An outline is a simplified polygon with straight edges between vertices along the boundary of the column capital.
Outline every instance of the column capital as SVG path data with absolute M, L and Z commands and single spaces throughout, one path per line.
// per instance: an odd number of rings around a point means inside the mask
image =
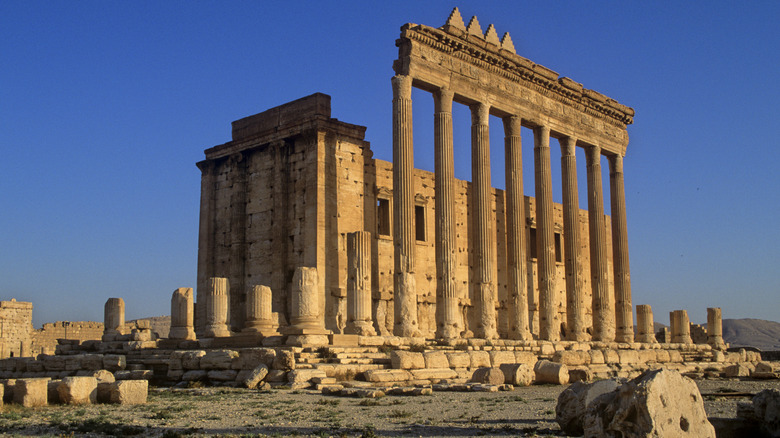
M 434 99 L 435 113 L 452 113 L 452 104 L 454 95 L 453 91 L 447 88 L 440 88 L 433 93 Z
M 412 77 L 405 75 L 396 75 L 391 79 L 393 90 L 393 94 L 394 98 L 402 98 L 411 99 L 412 83 Z
M 515 115 L 511 115 L 503 118 L 502 119 L 504 126 L 505 136 L 519 136 L 521 132 L 522 122 L 522 117 Z
M 472 125 L 489 125 L 489 113 L 490 105 L 485 103 L 480 102 L 470 106 L 472 117 Z
M 560 139 L 559 141 L 561 148 L 561 152 L 562 156 L 575 156 L 575 150 L 576 146 L 577 138 L 572 136 L 568 136 Z
M 610 155 L 608 157 L 610 168 L 610 172 L 614 174 L 615 173 L 623 173 L 623 156 L 618 154 Z
M 549 126 L 539 126 L 534 129 L 534 148 L 549 148 L 550 130 Z

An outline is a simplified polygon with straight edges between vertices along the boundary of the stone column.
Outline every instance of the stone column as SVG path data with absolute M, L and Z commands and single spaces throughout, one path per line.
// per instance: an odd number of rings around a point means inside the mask
M 722 336 L 722 315 L 721 308 L 708 308 L 707 311 L 707 326 L 708 344 L 717 349 L 725 349 L 726 346 Z
M 540 340 L 560 341 L 560 324 L 557 303 L 555 297 L 555 252 L 551 170 L 549 142 L 550 128 L 542 126 L 535 129 L 534 134 L 535 143 L 534 147 L 535 169 L 536 219 L 537 261 L 540 315 Z
M 372 283 L 371 268 L 371 233 L 366 231 L 359 231 L 347 234 L 347 322 L 344 332 L 348 334 L 356 334 L 366 336 L 375 336 L 376 334 L 373 324 L 371 310 L 372 299 L 371 295 Z
M 227 325 L 229 283 L 227 278 L 213 277 L 209 279 L 209 286 L 208 295 L 206 296 L 204 312 L 206 325 L 204 329 L 204 337 L 210 338 L 217 337 L 226 337 L 231 335 Z
M 293 279 L 290 299 L 291 305 L 291 311 L 290 326 L 284 329 L 283 333 L 288 334 L 287 345 L 295 345 L 299 346 L 328 344 L 328 336 L 331 332 L 324 327 L 324 317 L 320 313 L 320 301 L 317 269 L 313 267 L 298 267 L 295 272 Z
M 634 336 L 628 246 L 623 171 L 623 157 L 619 155 L 609 155 L 610 171 L 610 187 L 612 230 L 613 268 L 616 321 L 616 342 L 631 342 Z
M 453 145 L 452 110 L 453 92 L 447 89 L 441 89 L 434 93 L 435 112 L 434 116 L 435 168 L 435 238 L 437 281 L 436 320 L 436 339 L 451 339 L 459 337 L 463 329 L 459 309 L 456 279 L 456 252 L 455 221 L 454 207 L 455 203 L 455 187 Z
M 686 310 L 676 310 L 670 313 L 672 343 L 692 344 L 692 340 L 690 334 L 690 323 Z
M 202 173 L 201 180 L 201 191 L 199 221 L 197 276 L 197 304 L 195 312 L 195 329 L 198 334 L 202 336 L 205 325 L 205 303 L 209 285 L 209 278 L 214 275 L 214 250 L 215 244 L 214 233 L 216 209 L 215 191 L 216 165 L 214 161 L 202 161 L 196 164 Z
M 194 322 L 193 288 L 178 288 L 173 292 L 171 300 L 171 325 L 168 337 L 169 339 L 184 340 L 195 340 L 196 338 L 193 326 Z
M 279 335 L 275 328 L 276 322 L 273 317 L 272 308 L 273 297 L 271 288 L 264 285 L 253 285 L 249 290 L 247 294 L 246 305 L 246 318 L 245 327 L 241 332 L 252 333 L 258 333 L 265 337 L 270 336 Z
M 516 116 L 503 117 L 505 140 L 506 217 L 507 241 L 507 276 L 509 304 L 509 334 L 512 339 L 531 340 L 532 336 L 529 327 L 529 319 L 527 289 L 527 260 L 525 223 L 526 221 L 523 188 L 521 131 L 521 118 Z
M 585 341 L 589 339 L 586 329 L 586 313 L 583 266 L 580 251 L 579 202 L 576 163 L 576 137 L 566 137 L 560 140 L 563 196 L 564 247 L 566 288 L 567 341 Z
M 415 194 L 412 119 L 412 103 L 411 98 L 412 78 L 408 76 L 398 75 L 392 78 L 393 94 L 393 157 L 394 255 L 395 270 L 394 281 L 394 335 L 399 336 L 420 336 L 417 318 L 417 298 L 415 276 L 414 198 Z
M 593 341 L 612 342 L 615 338 L 615 316 L 613 298 L 609 293 L 607 256 L 601 168 L 601 149 L 597 146 L 586 147 L 589 223 L 589 234 L 592 296 Z
M 472 123 L 471 131 L 472 153 L 472 202 L 474 222 L 474 271 L 476 278 L 477 295 L 479 302 L 479 321 L 476 333 L 477 338 L 492 339 L 498 338 L 496 326 L 496 305 L 494 272 L 495 268 L 495 241 L 493 233 L 494 216 L 491 209 L 492 191 L 490 168 L 489 119 L 489 105 L 482 103 L 471 105 Z
M 637 332 L 635 342 L 644 343 L 657 343 L 655 336 L 653 316 L 651 305 L 636 305 L 637 319 Z
M 122 298 L 109 298 L 105 304 L 104 309 L 104 331 L 103 340 L 113 340 L 116 336 L 124 334 L 125 328 L 125 304 Z

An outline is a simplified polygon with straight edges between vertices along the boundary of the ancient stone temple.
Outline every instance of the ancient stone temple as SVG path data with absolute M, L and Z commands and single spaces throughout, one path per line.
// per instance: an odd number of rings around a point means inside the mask
M 393 140 L 393 163 L 375 159 L 363 128 L 331 118 L 330 96 L 318 93 L 233 122 L 231 141 L 205 150 L 205 159 L 197 164 L 202 173 L 195 331 L 202 337 L 208 330 L 212 278 L 227 278 L 227 327 L 233 334 L 248 329 L 247 304 L 256 307 L 255 286 L 270 287 L 272 325 L 281 332 L 293 324 L 293 278 L 298 267 L 317 268 L 317 316 L 324 325 L 322 333 L 364 333 L 445 339 L 469 337 L 486 338 L 633 342 L 634 336 L 622 163 L 628 144 L 627 126 L 633 122 L 634 110 L 517 54 L 508 32 L 501 39 L 492 24 L 483 32 L 475 16 L 466 25 L 456 8 L 441 28 L 410 24 L 402 26 L 392 80 Z M 471 112 L 471 183 L 454 178 L 452 106 L 467 105 Z M 431 92 L 434 104 L 434 145 L 413 145 L 412 87 Z M 561 148 L 563 206 L 552 202 L 550 147 L 553 138 Z M 489 120 L 491 115 L 501 119 L 504 132 L 505 163 L 490 163 Z M 413 168 L 413 147 L 434 147 L 434 173 Z M 524 196 L 522 159 L 534 162 L 535 198 Z M 491 187 L 491 165 L 506 168 L 506 191 Z M 522 157 L 521 141 L 533 142 L 533 157 Z M 579 208 L 578 189 L 588 191 L 587 211 Z M 577 171 L 587 173 L 587 187 L 577 187 Z M 609 187 L 602 187 L 602 164 L 608 165 Z M 584 148 L 585 163 L 576 163 L 576 148 Z M 609 215 L 605 215 L 604 190 L 609 190 Z M 522 127 L 531 128 L 532 138 L 522 138 Z M 361 232 L 361 245 L 349 239 Z

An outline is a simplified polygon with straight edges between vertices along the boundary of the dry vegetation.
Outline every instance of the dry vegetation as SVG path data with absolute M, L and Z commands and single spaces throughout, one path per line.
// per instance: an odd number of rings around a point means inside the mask
M 28 410 L 14 405 L 6 405 L 0 417 L 0 432 L 18 436 L 154 436 L 169 437 L 192 436 L 336 436 L 367 437 L 382 436 L 562 436 L 554 418 L 555 405 L 562 386 L 535 385 L 509 392 L 485 393 L 435 393 L 431 396 L 405 397 L 390 396 L 376 399 L 341 398 L 324 396 L 315 391 L 282 389 L 257 391 L 221 388 L 153 389 L 147 405 L 133 406 L 96 405 L 80 407 L 56 406 Z M 735 417 L 737 400 L 747 399 L 728 396 L 730 392 L 756 392 L 765 388 L 780 388 L 779 381 L 742 381 L 724 380 L 699 381 L 709 416 L 723 418 Z

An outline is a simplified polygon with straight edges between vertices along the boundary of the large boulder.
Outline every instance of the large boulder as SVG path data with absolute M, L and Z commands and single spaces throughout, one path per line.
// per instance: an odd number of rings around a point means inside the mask
M 574 435 L 579 436 L 583 434 L 583 418 L 585 414 L 587 406 L 597 397 L 603 394 L 612 392 L 618 389 L 620 383 L 615 379 L 597 381 L 589 384 L 581 382 L 576 382 L 571 385 L 559 395 L 556 407 L 556 421 L 560 426 L 563 431 L 570 435 Z
M 767 389 L 760 392 L 754 396 L 751 403 L 746 403 L 738 405 L 738 416 L 758 425 L 759 429 L 767 436 L 776 437 L 780 437 L 780 391 L 776 389 Z
M 616 391 L 603 394 L 597 397 L 587 406 L 583 422 L 584 436 L 589 437 L 625 438 L 636 437 L 682 437 L 715 438 L 715 429 L 707 418 L 701 395 L 694 381 L 673 370 L 660 369 L 647 371 L 623 385 Z

